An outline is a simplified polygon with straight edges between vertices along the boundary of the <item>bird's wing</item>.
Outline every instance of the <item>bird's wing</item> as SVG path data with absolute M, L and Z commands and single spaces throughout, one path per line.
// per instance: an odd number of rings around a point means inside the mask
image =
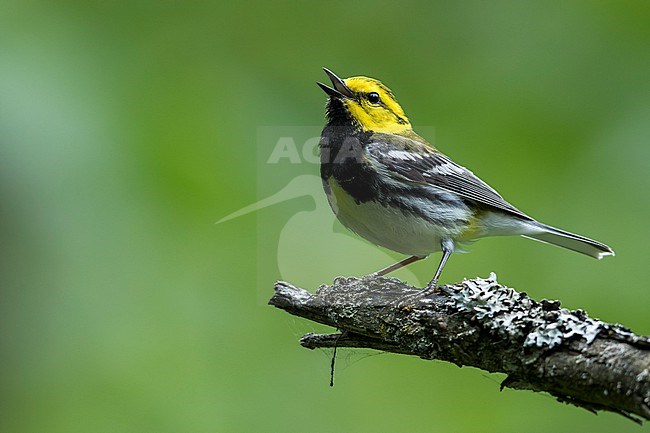
M 507 202 L 492 188 L 476 176 L 469 170 L 453 162 L 450 158 L 434 149 L 419 142 L 403 137 L 383 135 L 380 137 L 372 137 L 366 146 L 367 155 L 374 166 L 381 172 L 388 175 L 393 179 L 421 184 L 425 184 L 454 193 L 462 197 L 506 212 L 528 220 L 532 219 Z

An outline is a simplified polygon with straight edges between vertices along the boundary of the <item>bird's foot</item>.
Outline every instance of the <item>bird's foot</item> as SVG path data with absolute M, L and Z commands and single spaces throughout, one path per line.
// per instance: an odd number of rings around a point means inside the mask
M 413 304 L 419 300 L 426 299 L 430 295 L 437 292 L 440 290 L 435 284 L 430 283 L 422 289 L 414 293 L 409 294 L 402 297 L 399 299 L 400 304 L 408 303 L 409 304 Z

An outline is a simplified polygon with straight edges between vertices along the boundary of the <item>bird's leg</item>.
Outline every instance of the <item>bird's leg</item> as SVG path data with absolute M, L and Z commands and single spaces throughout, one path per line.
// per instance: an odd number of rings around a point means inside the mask
M 421 298 L 427 295 L 432 291 L 435 291 L 437 288 L 437 282 L 448 259 L 454 250 L 454 245 L 453 240 L 449 239 L 443 239 L 441 244 L 443 255 L 441 259 L 440 263 L 434 276 L 430 283 L 425 287 L 421 290 L 413 294 L 407 295 L 401 298 L 400 301 L 401 303 L 408 302 L 413 302 L 416 298 Z
M 372 276 L 382 276 L 406 266 L 412 263 L 423 259 L 428 256 L 412 256 L 385 268 L 378 271 L 372 274 Z
M 454 245 L 453 240 L 449 239 L 444 239 L 441 243 L 443 255 L 441 259 L 440 263 L 433 278 L 427 287 L 427 289 L 432 288 L 437 288 L 437 282 L 448 259 L 454 250 Z

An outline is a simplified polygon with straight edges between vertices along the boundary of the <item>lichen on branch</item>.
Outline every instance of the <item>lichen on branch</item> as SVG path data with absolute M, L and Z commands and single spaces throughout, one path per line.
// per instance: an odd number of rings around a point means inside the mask
M 472 366 L 492 372 L 502 372 L 508 375 L 502 387 L 548 392 L 561 400 L 593 411 L 604 410 L 616 412 L 638 422 L 642 419 L 650 420 L 650 339 L 636 334 L 618 324 L 611 324 L 589 317 L 584 311 L 561 308 L 559 301 L 535 301 L 523 293 L 499 284 L 492 273 L 487 279 L 479 278 L 441 287 L 435 291 L 424 292 L 393 278 L 370 277 L 356 278 L 337 278 L 332 285 L 322 286 L 313 294 L 284 282 L 276 282 L 275 293 L 269 303 L 292 314 L 335 327 L 343 333 L 326 335 L 309 334 L 300 339 L 304 347 L 349 347 L 366 348 L 447 361 L 460 366 Z

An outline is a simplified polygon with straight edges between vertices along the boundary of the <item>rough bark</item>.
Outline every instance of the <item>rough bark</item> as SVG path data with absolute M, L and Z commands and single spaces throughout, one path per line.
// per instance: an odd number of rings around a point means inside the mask
M 592 411 L 604 410 L 618 413 L 635 421 L 650 420 L 650 338 L 636 335 L 620 325 L 607 323 L 591 318 L 582 310 L 571 311 L 560 307 L 560 301 L 534 301 L 525 294 L 498 284 L 494 273 L 487 279 L 468 280 L 433 291 L 423 292 L 396 279 L 376 277 L 352 278 L 337 278 L 332 285 L 320 287 L 314 294 L 285 282 L 275 283 L 275 294 L 268 303 L 295 315 L 338 328 L 342 333 L 325 335 L 307 334 L 300 341 L 306 348 L 335 347 L 367 348 L 451 362 L 459 366 L 472 366 L 491 372 L 499 372 L 508 374 L 501 387 L 547 392 L 561 400 Z

